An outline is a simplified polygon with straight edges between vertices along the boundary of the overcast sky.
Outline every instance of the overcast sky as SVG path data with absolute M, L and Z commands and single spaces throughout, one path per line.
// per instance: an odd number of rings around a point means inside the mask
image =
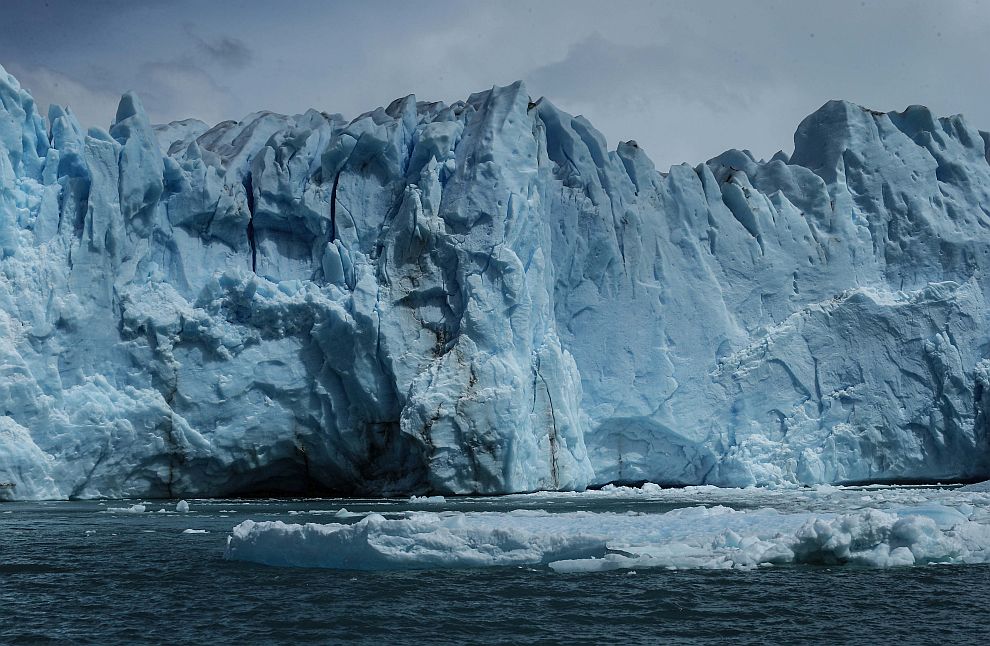
M 747 148 L 766 158 L 779 149 L 791 150 L 793 130 L 803 117 L 831 98 L 845 98 L 879 110 L 901 109 L 914 102 L 928 105 L 940 114 L 964 113 L 980 129 L 990 129 L 990 5 L 974 0 L 877 2 L 855 0 L 643 2 L 513 1 L 324 2 L 297 0 L 254 2 L 171 0 L 144 3 L 128 1 L 8 0 L 0 3 L 0 62 L 42 103 L 70 104 L 85 125 L 109 126 L 122 91 L 137 90 L 153 120 L 161 122 L 193 116 L 212 123 L 263 109 L 296 114 L 310 107 L 351 117 L 412 92 L 421 100 L 456 100 L 482 89 L 523 79 L 533 97 L 545 96 L 566 111 L 587 116 L 614 147 L 619 140 L 636 139 L 662 169 L 681 161 L 700 162 L 728 148 Z

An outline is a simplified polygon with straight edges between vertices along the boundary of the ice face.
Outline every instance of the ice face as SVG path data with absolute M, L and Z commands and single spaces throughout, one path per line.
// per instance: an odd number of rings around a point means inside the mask
M 406 98 L 352 120 L 315 111 L 292 117 L 263 112 L 212 127 L 194 120 L 152 127 L 136 95 L 124 96 L 110 131 L 84 130 L 69 110 L 53 106 L 45 120 L 15 78 L 0 71 L 0 498 L 215 496 L 251 493 L 458 494 L 577 489 L 613 481 L 732 485 L 966 479 L 990 476 L 986 414 L 990 403 L 985 265 L 990 261 L 988 136 L 957 117 L 937 119 L 921 106 L 883 115 L 843 102 L 830 102 L 798 126 L 794 153 L 763 162 L 733 150 L 696 167 L 677 166 L 662 175 L 633 141 L 611 152 L 589 122 L 529 97 L 522 83 L 490 90 L 449 106 Z

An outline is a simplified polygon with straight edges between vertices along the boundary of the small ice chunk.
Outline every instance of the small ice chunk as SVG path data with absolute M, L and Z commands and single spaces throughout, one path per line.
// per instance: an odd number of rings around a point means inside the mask
M 144 513 L 147 509 L 146 505 L 142 504 L 135 504 L 131 506 L 126 508 L 119 508 L 111 507 L 107 509 L 108 512 L 121 513 Z
M 176 506 L 176 511 L 180 513 L 188 513 L 190 509 L 188 502 L 184 500 L 180 500 Z
M 195 529 L 189 528 L 184 530 L 182 533 L 185 534 L 204 534 L 209 533 L 208 530 L 202 529 Z
M 445 502 L 445 496 L 417 496 L 413 495 L 415 496 L 410 497 L 409 502 L 413 504 L 441 504 Z

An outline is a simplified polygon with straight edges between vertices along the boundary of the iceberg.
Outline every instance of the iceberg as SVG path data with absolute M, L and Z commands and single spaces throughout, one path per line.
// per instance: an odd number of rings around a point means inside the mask
M 529 96 L 523 83 L 493 88 L 449 105 L 404 98 L 353 119 L 314 110 L 291 116 L 260 112 L 212 126 L 195 120 L 153 126 L 137 96 L 125 94 L 109 129 L 83 128 L 69 108 L 53 106 L 43 116 L 29 93 L 0 69 L 0 499 L 208 497 L 258 494 L 439 495 L 581 489 L 613 482 L 732 486 L 875 482 L 975 481 L 990 478 L 990 338 L 987 266 L 990 261 L 990 136 L 958 117 L 937 118 L 923 106 L 882 114 L 842 101 L 829 102 L 797 126 L 794 150 L 763 161 L 733 149 L 705 163 L 659 171 L 634 141 L 611 150 L 589 122 Z

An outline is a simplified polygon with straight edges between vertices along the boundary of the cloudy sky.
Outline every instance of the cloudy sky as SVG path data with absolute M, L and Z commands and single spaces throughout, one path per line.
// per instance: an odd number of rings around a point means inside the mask
M 153 119 L 162 122 L 193 116 L 212 123 L 262 109 L 293 113 L 312 108 L 353 116 L 412 92 L 421 99 L 453 101 L 481 89 L 523 79 L 533 97 L 546 96 L 562 109 L 589 117 L 614 147 L 619 140 L 636 139 L 661 168 L 684 161 L 700 162 L 734 146 L 768 157 L 778 149 L 791 150 L 793 129 L 803 117 L 831 98 L 844 98 L 881 110 L 902 109 L 912 103 L 927 104 L 940 114 L 963 113 L 981 129 L 990 129 L 990 6 L 977 0 L 872 2 L 858 0 L 642 2 L 558 0 L 479 2 L 456 0 L 329 2 L 282 0 L 271 2 L 164 0 L 158 2 L 42 0 L 7 0 L 0 4 L 0 63 L 44 104 L 70 104 L 86 125 L 108 126 L 122 91 L 137 90 Z

